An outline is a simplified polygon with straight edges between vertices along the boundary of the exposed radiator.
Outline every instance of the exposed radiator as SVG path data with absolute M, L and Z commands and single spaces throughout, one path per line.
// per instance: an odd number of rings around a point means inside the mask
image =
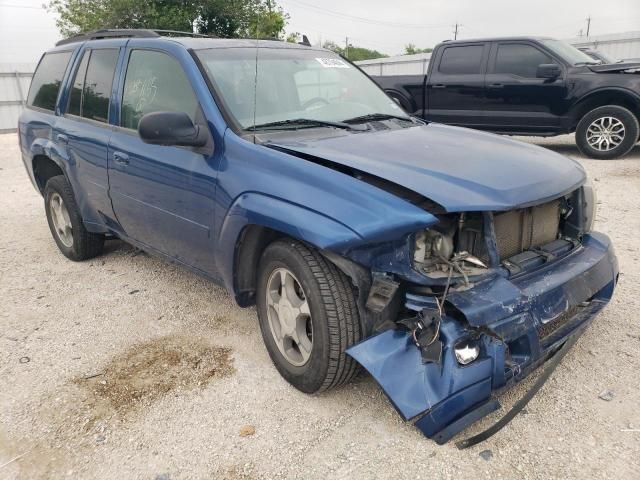
M 529 249 L 542 246 L 557 239 L 559 230 L 560 216 L 560 201 L 556 200 L 539 206 L 494 214 L 494 224 L 499 255 L 501 260 L 505 259 Z

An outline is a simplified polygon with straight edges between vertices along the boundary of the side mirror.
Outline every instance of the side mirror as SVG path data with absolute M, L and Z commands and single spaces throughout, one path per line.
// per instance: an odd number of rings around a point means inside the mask
M 140 137 L 145 143 L 169 146 L 183 146 L 202 147 L 206 145 L 209 135 L 204 127 L 198 125 L 194 125 L 189 116 L 183 112 L 154 112 L 144 115 L 141 119 L 138 126 L 138 130 Z
M 555 79 L 561 76 L 561 67 L 557 64 L 540 64 L 537 68 L 536 74 L 536 78 Z

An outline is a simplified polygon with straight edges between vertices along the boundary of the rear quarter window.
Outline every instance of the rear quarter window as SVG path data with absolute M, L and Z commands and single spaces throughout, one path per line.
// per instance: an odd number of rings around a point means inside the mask
M 71 56 L 72 52 L 68 51 L 62 52 L 54 52 L 45 54 L 38 66 L 31 83 L 27 103 L 30 106 L 41 108 L 47 110 L 54 111 L 58 95 L 65 72 Z
M 483 45 L 468 45 L 466 46 L 456 46 L 446 47 L 443 51 L 439 67 L 439 72 L 445 74 L 477 74 L 481 73 L 482 61 Z

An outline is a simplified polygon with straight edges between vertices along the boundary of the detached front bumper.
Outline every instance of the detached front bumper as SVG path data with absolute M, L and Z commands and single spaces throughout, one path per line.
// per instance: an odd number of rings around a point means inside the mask
M 443 317 L 440 334 L 444 347 L 440 363 L 423 363 L 421 354 L 407 331 L 389 330 L 369 338 L 348 349 L 347 353 L 363 365 L 381 386 L 401 416 L 406 420 L 410 420 L 427 436 L 441 443 L 500 406 L 492 396 L 519 381 L 549 358 L 571 338 L 579 336 L 611 298 L 618 278 L 618 264 L 609 238 L 602 234 L 593 233 L 584 237 L 582 245 L 570 254 L 533 272 L 513 278 L 498 276 L 477 284 L 468 290 L 451 293 L 447 298 L 447 310 L 451 315 Z M 454 345 L 472 331 L 483 332 L 480 337 L 481 354 L 476 360 L 465 366 L 458 364 L 453 349 Z M 433 302 L 430 298 L 407 293 L 406 308 L 418 311 Z

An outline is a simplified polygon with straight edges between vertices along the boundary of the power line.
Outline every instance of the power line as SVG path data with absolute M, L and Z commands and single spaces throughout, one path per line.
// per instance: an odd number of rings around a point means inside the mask
M 44 10 L 44 8 L 43 7 L 24 5 L 20 5 L 10 4 L 0 3 L 0 7 L 17 8 L 29 9 Z
M 320 7 L 298 0 L 287 0 L 302 7 L 312 9 L 320 13 L 327 15 L 373 25 L 379 25 L 397 28 L 418 28 L 422 29 L 427 28 L 447 28 L 447 25 L 435 25 L 415 24 L 411 24 L 396 22 L 391 22 L 367 18 L 343 13 Z

